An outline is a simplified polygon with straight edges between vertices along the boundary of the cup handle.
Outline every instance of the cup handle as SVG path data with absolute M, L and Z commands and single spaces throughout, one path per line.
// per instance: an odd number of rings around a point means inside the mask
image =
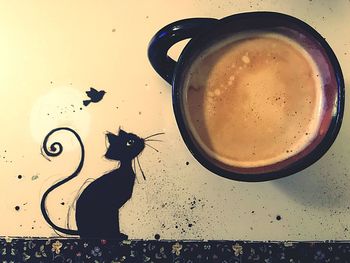
M 191 18 L 189 19 L 179 20 L 168 25 L 159 30 L 151 40 L 148 49 L 148 57 L 153 67 L 158 74 L 171 85 L 176 64 L 176 61 L 175 61 L 167 55 L 169 49 L 176 43 L 182 40 L 194 37 L 199 34 L 203 31 L 207 29 L 219 20 L 212 18 Z

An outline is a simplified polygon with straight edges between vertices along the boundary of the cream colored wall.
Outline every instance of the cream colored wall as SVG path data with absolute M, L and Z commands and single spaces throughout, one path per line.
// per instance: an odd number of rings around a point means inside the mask
M 1 129 L 0 144 L 1 197 L 0 208 L 0 235 L 19 236 L 56 236 L 40 214 L 40 198 L 44 191 L 55 182 L 73 171 L 79 160 L 79 150 L 66 136 L 67 153 L 49 163 L 40 153 L 40 141 L 50 129 L 63 125 L 70 125 L 82 135 L 87 150 L 87 160 L 82 174 L 74 181 L 59 189 L 49 197 L 48 204 L 50 215 L 60 226 L 65 224 L 68 206 L 73 200 L 77 191 L 87 178 L 95 178 L 117 165 L 102 158 L 105 150 L 105 131 L 116 131 L 120 126 L 141 136 L 164 131 L 164 143 L 154 144 L 160 152 L 147 148 L 141 156 L 141 163 L 147 178 L 145 182 L 139 172 L 133 198 L 121 210 L 121 229 L 132 238 L 152 239 L 157 232 L 164 239 L 239 239 L 262 240 L 302 240 L 349 239 L 350 157 L 349 135 L 350 127 L 347 113 L 339 137 L 331 149 L 318 163 L 298 174 L 277 181 L 261 183 L 244 183 L 232 181 L 214 175 L 199 165 L 186 148 L 179 134 L 172 111 L 170 87 L 151 68 L 146 55 L 149 40 L 162 26 L 179 19 L 198 16 L 219 18 L 244 11 L 267 10 L 283 12 L 299 17 L 314 27 L 325 37 L 336 53 L 343 69 L 346 85 L 350 85 L 350 36 L 349 32 L 350 2 L 346 1 L 171 1 L 1 1 L 0 2 L 0 116 Z M 103 101 L 80 110 L 84 92 L 91 86 L 108 91 Z M 173 57 L 178 55 L 181 44 L 172 50 Z M 277 215 L 283 218 L 279 221 L 275 220 Z M 20 211 L 14 210 L 18 204 Z

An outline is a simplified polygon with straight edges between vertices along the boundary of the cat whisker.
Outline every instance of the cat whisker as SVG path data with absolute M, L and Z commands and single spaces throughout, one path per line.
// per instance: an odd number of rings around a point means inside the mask
M 163 142 L 163 140 L 151 139 L 147 139 L 144 141 L 152 141 Z
M 136 175 L 136 161 L 137 160 L 133 159 L 133 167 L 135 174 Z M 138 177 L 136 176 L 135 177 L 137 181 L 138 184 L 139 182 Z
M 151 148 L 157 152 L 159 152 L 159 150 L 152 146 L 146 143 L 145 144 L 145 145 Z
M 136 157 L 137 161 L 138 164 L 141 172 L 144 179 L 145 181 L 146 179 L 145 175 L 142 169 L 140 164 L 139 159 L 140 158 Z
M 159 133 L 156 133 L 146 137 L 143 139 L 145 140 L 152 137 L 159 135 L 166 134 L 163 132 Z

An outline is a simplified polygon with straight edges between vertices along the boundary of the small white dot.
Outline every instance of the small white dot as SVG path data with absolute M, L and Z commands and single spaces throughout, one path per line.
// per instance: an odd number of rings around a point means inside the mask
M 242 61 L 246 64 L 250 63 L 250 58 L 247 56 L 245 54 L 242 58 Z
M 209 103 L 213 103 L 214 101 L 215 100 L 211 97 L 209 97 L 208 100 Z
M 214 89 L 216 90 L 214 91 L 216 96 L 219 96 L 221 93 L 222 92 L 218 89 Z

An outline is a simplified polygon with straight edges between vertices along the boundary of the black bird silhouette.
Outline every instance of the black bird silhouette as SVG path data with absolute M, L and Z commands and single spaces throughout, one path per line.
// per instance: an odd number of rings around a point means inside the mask
M 98 91 L 92 87 L 91 87 L 89 91 L 86 91 L 87 96 L 91 99 L 87 100 L 84 100 L 83 103 L 84 106 L 88 106 L 91 102 L 96 103 L 100 101 L 101 101 L 104 96 L 106 92 L 103 90 Z

